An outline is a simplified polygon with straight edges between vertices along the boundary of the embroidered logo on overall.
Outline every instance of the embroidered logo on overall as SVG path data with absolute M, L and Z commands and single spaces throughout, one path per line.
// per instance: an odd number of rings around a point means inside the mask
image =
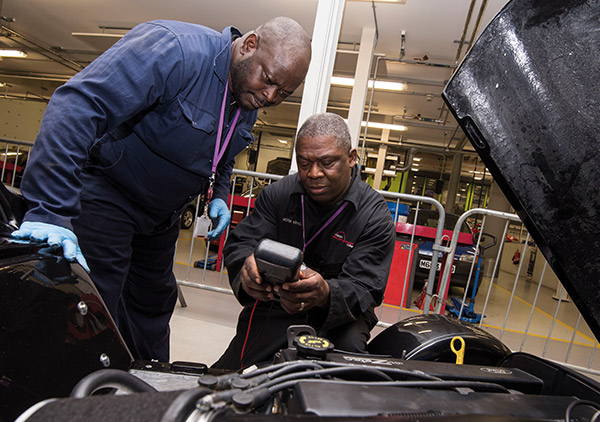
M 344 243 L 347 247 L 352 248 L 354 247 L 354 243 L 350 242 L 351 241 L 346 240 L 346 236 L 345 232 L 341 231 L 339 231 L 332 236 L 333 238 L 340 241 Z
M 298 226 L 302 226 L 302 225 L 301 221 L 293 220 L 289 218 L 285 217 L 281 220 L 285 223 L 292 224 Z

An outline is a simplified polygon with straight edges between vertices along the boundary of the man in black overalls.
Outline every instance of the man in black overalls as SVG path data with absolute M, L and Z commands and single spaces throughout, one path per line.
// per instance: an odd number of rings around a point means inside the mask
M 254 211 L 232 230 L 224 250 L 225 260 L 232 289 L 244 308 L 239 317 L 236 334 L 223 356 L 213 366 L 217 368 L 238 369 L 260 362 L 270 361 L 277 350 L 287 347 L 286 327 L 296 324 L 311 324 L 318 334 L 331 340 L 338 349 L 354 352 L 365 352 L 370 333 L 377 321 L 374 308 L 382 303 L 394 249 L 395 230 L 391 214 L 383 197 L 360 179 L 357 165 L 357 152 L 352 148 L 348 127 L 341 117 L 331 113 L 322 113 L 310 117 L 298 131 L 296 145 L 298 172 L 266 187 L 257 198 Z M 274 287 L 262 280 L 258 272 L 253 253 L 259 241 L 265 237 L 303 250 L 306 269 L 300 272 L 299 280 Z

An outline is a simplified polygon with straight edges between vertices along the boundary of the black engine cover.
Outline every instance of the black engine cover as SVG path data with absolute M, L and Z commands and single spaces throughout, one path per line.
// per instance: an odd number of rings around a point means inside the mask
M 511 353 L 510 349 L 495 337 L 474 325 L 465 323 L 457 319 L 435 314 L 426 315 L 419 315 L 405 319 L 396 323 L 377 335 L 368 345 L 368 351 L 373 354 L 386 355 L 409 360 L 421 360 L 452 363 L 456 361 L 456 356 L 452 351 L 450 345 L 453 338 L 459 336 L 465 340 L 464 364 L 489 365 L 494 366 Z

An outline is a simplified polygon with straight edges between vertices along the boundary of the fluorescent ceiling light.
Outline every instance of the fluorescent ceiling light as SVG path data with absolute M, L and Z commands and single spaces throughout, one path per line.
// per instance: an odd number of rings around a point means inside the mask
M 373 84 L 376 90 L 398 91 L 402 91 L 406 90 L 407 86 L 405 83 L 386 81 L 376 80 L 378 81 L 368 80 L 368 88 L 373 88 Z M 332 85 L 344 86 L 353 87 L 355 81 L 353 78 L 334 76 L 332 76 L 331 81 Z
M 394 91 L 402 91 L 406 90 L 407 86 L 406 83 L 404 83 L 378 80 L 374 82 L 375 89 L 381 90 Z M 373 81 L 369 81 L 369 88 L 373 88 Z
M 407 127 L 402 125 L 398 125 L 382 123 L 374 122 L 369 122 L 368 125 L 369 128 L 384 129 L 386 129 L 398 131 L 406 131 Z M 364 126 L 368 126 L 366 121 L 362 121 L 361 126 L 366 127 Z
M 116 43 L 124 35 L 120 34 L 98 33 L 87 33 L 73 32 L 72 36 L 99 51 L 102 52 L 106 50 Z
M 278 139 L 279 142 L 283 144 L 286 144 L 286 146 L 288 142 L 286 140 Z
M 8 57 L 19 58 L 23 58 L 27 57 L 27 53 L 21 50 L 13 49 L 0 49 L 0 57 Z
M 413 157 L 413 161 L 420 162 L 422 159 L 419 157 Z
M 406 3 L 407 0 L 352 0 L 355 1 L 370 2 L 372 1 L 386 3 L 407 4 Z

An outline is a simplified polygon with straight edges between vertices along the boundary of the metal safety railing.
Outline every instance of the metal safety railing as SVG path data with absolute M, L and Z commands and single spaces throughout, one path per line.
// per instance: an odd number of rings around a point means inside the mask
M 532 277 L 523 275 L 524 258 L 519 260 L 514 276 L 506 271 L 501 277 L 501 259 L 505 242 L 500 240 L 492 271 L 487 280 L 488 284 L 483 307 L 479 310 L 482 317 L 476 325 L 494 335 L 514 351 L 531 353 L 556 362 L 593 376 L 600 376 L 599 363 L 594 364 L 595 353 L 598 347 L 598 343 L 576 307 L 569 302 L 564 300 L 563 289 L 560 285 L 558 295 L 550 295 L 549 288 L 543 284 L 544 278 L 549 272 L 548 263 L 544 259 L 540 277 L 536 284 Z M 447 284 L 451 279 L 450 269 L 454 259 L 461 224 L 475 215 L 483 216 L 476 245 L 475 257 L 479 254 L 481 239 L 484 234 L 486 219 L 490 217 L 506 220 L 501 240 L 506 238 L 510 222 L 520 222 L 520 218 L 514 214 L 478 208 L 467 211 L 461 215 L 456 224 L 445 259 L 444 271 L 441 277 L 439 292 L 447 291 Z M 457 315 L 462 318 L 476 258 L 474 259 Z M 525 257 L 528 248 L 534 247 L 527 232 L 521 256 Z M 434 312 L 441 313 L 447 297 L 438 297 Z M 562 315 L 562 319 L 576 320 L 574 327 L 558 318 Z M 553 310 L 548 300 L 550 296 L 556 303 Z M 569 362 L 573 357 L 577 348 L 576 363 Z M 562 333 L 555 330 L 560 326 Z M 497 304 L 504 304 L 504 309 Z M 488 315 L 490 320 L 483 320 Z M 490 308 L 494 302 L 494 310 Z M 519 310 L 515 309 L 518 302 Z M 518 292 L 525 297 L 519 297 Z
M 395 193 L 379 190 L 378 192 L 387 200 L 393 200 L 396 204 L 394 216 L 394 221 L 398 222 L 398 211 L 400 203 L 405 203 L 414 204 L 414 215 L 411 221 L 412 223 L 410 241 L 407 248 L 409 252 L 406 258 L 405 268 L 410 269 L 414 258 L 413 254 L 417 253 L 416 249 L 413 247 L 417 241 L 415 237 L 416 233 L 417 223 L 422 203 L 431 205 L 437 213 L 437 224 L 435 237 L 432 248 L 433 252 L 427 280 L 425 282 L 426 292 L 423 307 L 425 313 L 429 312 L 430 305 L 434 292 L 436 271 L 439 257 L 437 252 L 443 249 L 442 242 L 446 213 L 441 203 L 433 198 L 429 197 L 400 193 Z M 404 280 L 395 280 L 391 278 L 388 280 L 388 284 L 401 282 L 401 288 L 402 293 L 400 303 L 399 312 L 396 320 L 401 320 L 403 316 L 404 306 L 406 302 L 407 296 L 412 294 L 412 288 L 414 280 L 408 280 L 412 273 L 408 270 L 404 270 Z M 391 326 L 395 321 L 391 322 L 385 321 L 382 317 L 383 307 L 380 307 L 379 320 L 378 325 L 385 328 Z M 386 303 L 385 297 L 383 302 Z
M 19 187 L 25 166 L 29 158 L 33 142 L 20 141 L 0 138 L 0 164 L 1 168 L 0 173 L 0 179 L 3 183 L 12 187 Z
M 484 215 L 476 246 L 475 257 L 477 256 L 479 251 L 481 240 L 485 226 L 485 216 L 491 216 L 506 219 L 505 230 L 503 234 L 502 239 L 506 236 L 509 220 L 520 222 L 520 218 L 514 214 L 486 209 L 476 208 L 468 211 L 460 216 L 456 223 L 447 253 L 443 274 L 441 278 L 439 291 L 444 292 L 448 290 L 448 285 L 450 277 L 450 273 L 454 260 L 460 229 L 463 224 L 470 216 L 478 214 Z M 502 254 L 504 242 L 501 240 L 492 276 L 493 279 L 498 268 L 499 259 Z M 469 276 L 467 280 L 467 285 L 465 289 L 465 299 L 470 285 L 473 271 L 477 259 L 473 259 Z M 443 304 L 443 300 L 438 300 L 435 306 L 434 313 L 441 313 Z M 462 315 L 462 308 L 460 313 Z

